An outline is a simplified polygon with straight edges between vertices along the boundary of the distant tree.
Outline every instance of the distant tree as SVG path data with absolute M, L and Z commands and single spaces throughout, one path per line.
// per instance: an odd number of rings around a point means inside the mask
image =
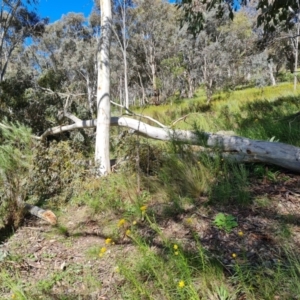
M 140 76 L 140 80 L 143 86 L 147 86 L 152 91 L 148 94 L 152 95 L 151 103 L 159 104 L 162 90 L 162 79 L 160 76 L 161 62 L 165 59 L 173 57 L 177 50 L 179 43 L 177 43 L 178 31 L 175 8 L 170 4 L 161 0 L 146 1 L 138 0 L 134 0 L 135 8 L 132 12 L 134 20 L 134 26 L 131 40 L 130 49 L 131 54 L 134 59 L 133 65 L 135 74 Z
M 46 19 L 40 19 L 36 13 L 28 10 L 28 9 L 21 0 L 2 0 L 0 7 L 0 84 L 5 79 L 5 75 L 10 61 L 14 52 L 18 46 L 22 46 L 22 45 L 26 38 L 36 36 L 42 35 L 45 28 L 45 24 L 49 21 Z M 33 1 L 29 0 L 28 3 L 33 3 Z M 0 91 L 1 94 L 1 88 Z
M 205 26 L 207 20 L 206 16 L 206 12 L 216 8 L 217 12 L 217 16 L 220 17 L 227 13 L 232 18 L 233 18 L 237 0 L 177 0 L 177 7 L 182 9 L 184 13 L 183 22 L 187 22 L 189 30 L 194 34 L 199 33 Z M 272 0 L 274 1 L 266 0 L 252 1 L 256 4 L 256 8 L 259 12 L 257 20 L 257 26 L 263 26 L 265 31 L 275 31 L 279 24 L 283 25 L 287 28 L 291 28 L 293 26 L 294 12 L 299 12 L 299 0 Z M 242 6 L 248 6 L 251 1 L 245 0 L 239 0 L 239 4 Z
M 95 116 L 96 108 L 96 81 L 97 71 L 96 62 L 97 40 L 94 36 L 93 28 L 87 21 L 83 14 L 69 13 L 56 22 L 47 26 L 44 35 L 38 38 L 34 38 L 32 44 L 27 49 L 30 64 L 32 69 L 38 70 L 39 76 L 38 83 L 42 88 L 50 90 L 49 92 L 59 92 L 73 95 L 71 100 L 76 102 L 81 109 L 81 114 L 88 113 L 90 117 Z
M 124 92 L 125 96 L 124 103 L 125 108 L 129 108 L 128 74 L 128 60 L 127 55 L 128 57 L 127 51 L 130 35 L 131 35 L 130 30 L 130 24 L 133 20 L 132 21 L 132 17 L 128 11 L 133 5 L 132 0 L 115 0 L 113 7 L 113 24 L 112 28 L 116 41 L 119 46 L 122 53 L 123 66 Z

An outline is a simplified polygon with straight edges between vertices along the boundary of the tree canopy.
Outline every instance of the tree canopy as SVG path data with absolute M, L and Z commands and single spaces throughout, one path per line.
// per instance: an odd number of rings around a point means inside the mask
M 283 25 L 287 28 L 292 27 L 295 22 L 295 17 L 299 12 L 300 8 L 298 0 L 276 0 L 272 1 L 266 0 L 239 0 L 240 4 L 245 7 L 253 4 L 259 12 L 257 19 L 257 26 L 263 26 L 266 31 L 275 31 L 278 25 Z M 193 33 L 194 35 L 200 32 L 205 26 L 207 18 L 207 12 L 208 12 L 214 9 L 217 11 L 217 15 L 220 19 L 226 12 L 233 19 L 236 0 L 178 0 L 176 5 L 184 11 L 183 22 L 187 22 L 188 24 L 189 31 Z

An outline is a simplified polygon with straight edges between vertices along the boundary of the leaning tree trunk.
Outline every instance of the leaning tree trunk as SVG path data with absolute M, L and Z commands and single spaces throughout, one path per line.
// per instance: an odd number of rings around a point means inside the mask
M 223 132 L 217 133 L 199 132 L 184 130 L 176 130 L 159 124 L 162 128 L 155 127 L 136 119 L 125 117 L 111 117 L 111 126 L 119 126 L 131 129 L 131 132 L 149 138 L 165 141 L 172 141 L 194 145 L 201 145 L 203 151 L 210 151 L 212 155 L 217 154 L 236 162 L 257 162 L 273 164 L 293 171 L 300 172 L 300 148 L 287 144 L 276 142 L 259 141 L 237 136 L 229 135 Z M 47 130 L 39 139 L 45 139 L 47 135 L 52 135 L 81 128 L 89 128 L 97 126 L 97 120 L 81 120 L 69 113 L 65 113 L 64 116 L 74 121 L 74 124 L 54 127 Z M 153 122 L 153 119 L 146 117 Z
M 111 20 L 112 16 L 111 5 L 111 0 L 100 0 L 101 14 L 101 36 L 97 59 L 98 61 L 98 74 L 97 97 L 97 121 L 95 153 L 95 161 L 98 167 L 98 175 L 103 176 L 110 173 L 109 141 L 110 117 L 110 60 L 109 60 L 111 36 Z

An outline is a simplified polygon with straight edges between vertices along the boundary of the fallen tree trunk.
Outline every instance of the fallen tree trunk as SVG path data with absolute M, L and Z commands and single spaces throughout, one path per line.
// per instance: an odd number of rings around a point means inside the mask
M 48 223 L 52 225 L 56 225 L 57 223 L 57 218 L 54 213 L 50 210 L 45 210 L 37 206 L 32 205 L 25 202 L 20 198 L 22 197 L 17 197 L 17 203 L 20 208 L 23 209 L 28 213 L 42 219 Z
M 131 129 L 134 133 L 144 137 L 165 141 L 173 141 L 195 145 L 200 145 L 208 149 L 212 149 L 224 157 L 233 161 L 240 162 L 258 162 L 272 164 L 294 171 L 300 172 L 300 148 L 290 145 L 284 143 L 253 140 L 246 138 L 232 135 L 220 134 L 173 129 L 168 127 L 155 127 L 136 119 L 125 117 L 111 117 L 111 126 L 119 126 Z M 96 126 L 96 120 L 81 120 L 66 112 L 64 115 L 75 122 L 74 124 L 54 127 L 49 129 L 37 139 L 43 140 L 49 135 L 54 135 L 63 132 L 83 128 L 90 128 Z
M 57 223 L 57 218 L 53 212 L 49 210 L 45 210 L 39 207 L 33 205 L 27 204 L 29 203 L 24 203 L 24 208 L 26 212 L 30 213 L 30 214 L 42 219 L 48 223 L 52 225 L 56 225 Z

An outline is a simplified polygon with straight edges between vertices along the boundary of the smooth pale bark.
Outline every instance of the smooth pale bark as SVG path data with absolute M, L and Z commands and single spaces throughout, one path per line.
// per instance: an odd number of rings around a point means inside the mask
M 299 14 L 297 17 L 297 35 L 295 41 L 295 55 L 294 72 L 294 92 L 296 92 L 297 88 L 297 84 L 298 78 L 297 80 L 298 64 L 298 54 L 299 42 L 300 24 L 298 18 L 299 18 Z M 298 3 L 299 5 L 299 2 Z
M 283 167 L 300 173 L 300 148 L 290 145 L 282 143 L 253 140 L 242 137 L 223 134 L 217 134 L 205 132 L 197 132 L 185 130 L 177 130 L 166 127 L 161 128 L 153 126 L 132 118 L 124 117 L 112 117 L 110 120 L 110 126 L 119 126 L 131 129 L 133 133 L 149 138 L 165 141 L 173 141 L 195 145 L 199 145 L 216 152 L 228 159 L 238 162 L 255 162 L 268 163 Z M 45 132 L 39 139 L 44 139 L 49 135 L 80 128 L 89 128 L 97 126 L 97 120 L 81 120 L 69 114 L 64 115 L 76 123 L 70 125 L 53 127 Z
M 270 78 L 272 85 L 272 86 L 276 86 L 276 80 L 274 76 L 273 67 L 273 61 L 269 60 L 271 61 L 268 61 L 268 65 Z
M 100 45 L 97 58 L 98 62 L 98 73 L 97 96 L 97 123 L 95 154 L 95 161 L 98 167 L 98 175 L 103 176 L 107 175 L 110 171 L 109 144 L 110 114 L 110 60 L 109 60 L 111 36 L 111 21 L 112 17 L 111 0 L 100 0 L 101 16 L 101 36 Z
M 128 80 L 128 73 L 127 58 L 128 38 L 128 34 L 126 31 L 126 13 L 127 15 L 126 8 L 126 0 L 118 0 L 119 4 L 121 17 L 122 21 L 121 26 L 122 36 L 122 40 L 120 40 L 119 36 L 116 30 L 113 28 L 114 33 L 121 50 L 123 56 L 124 72 L 124 89 L 125 99 L 124 104 L 123 104 L 125 108 L 129 108 L 129 101 Z M 120 103 L 122 103 L 121 99 L 123 98 L 121 96 L 120 98 Z

